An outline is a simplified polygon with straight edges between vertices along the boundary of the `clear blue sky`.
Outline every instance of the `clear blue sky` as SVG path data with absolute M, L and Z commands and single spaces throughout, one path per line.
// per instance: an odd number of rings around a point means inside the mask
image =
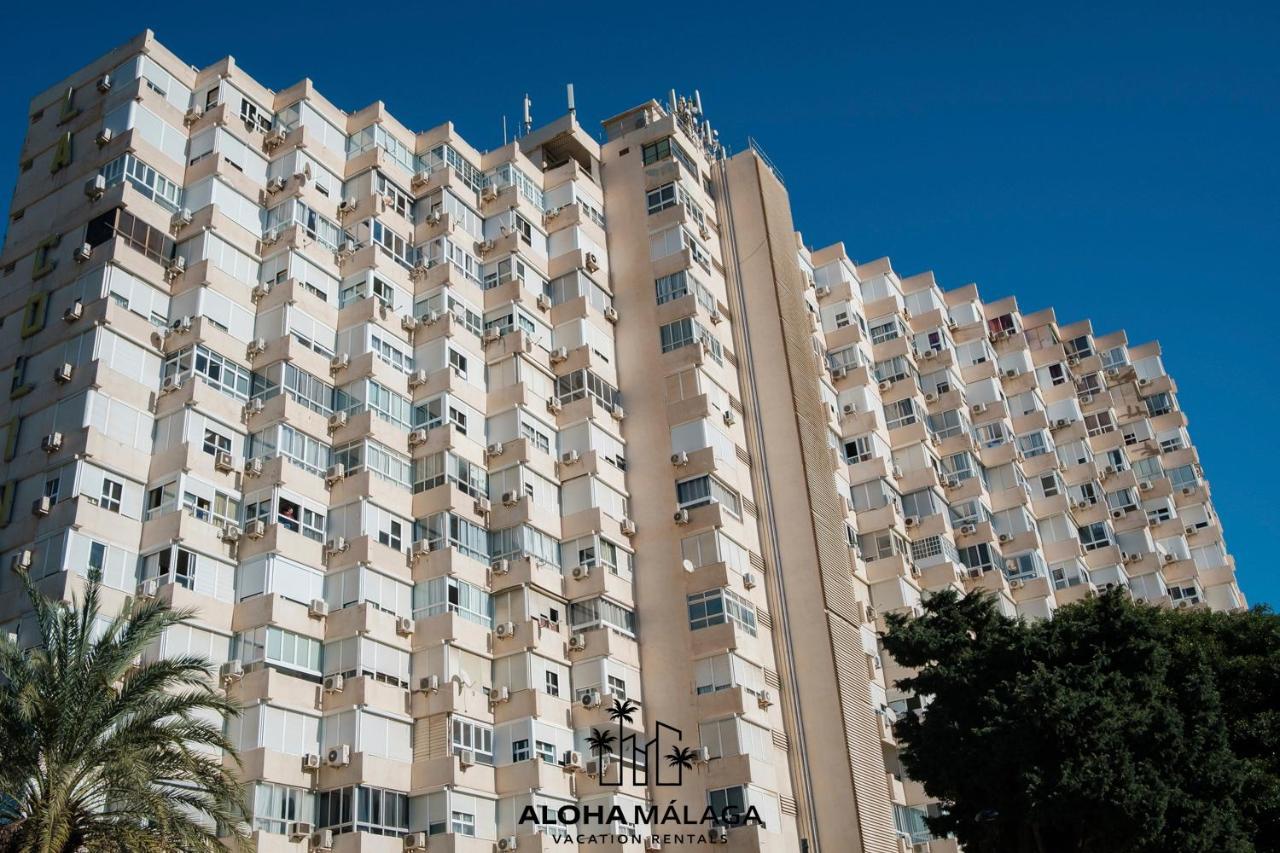
M 1280 422 L 1269 369 L 1279 302 L 1274 284 L 1280 222 L 1280 14 L 1275 3 L 1128 6 L 1056 4 L 1048 12 L 1024 3 L 979 9 L 976 4 L 781 4 L 790 20 L 749 20 L 750 4 L 735 4 L 725 19 L 711 4 L 484 4 L 263 3 L 202 4 L 14 4 L 6 15 L 0 110 L 0 193 L 11 189 L 29 97 L 95 56 L 148 26 L 185 60 L 202 67 L 229 52 L 264 84 L 282 89 L 307 75 L 337 105 L 354 110 L 380 98 L 411 129 L 427 129 L 449 118 L 480 149 L 499 145 L 503 112 L 515 122 L 525 90 L 533 96 L 536 122 L 562 112 L 564 83 L 575 82 L 580 117 L 586 125 L 668 90 L 700 88 L 709 117 L 736 151 L 751 133 L 785 175 L 799 225 L 811 246 L 842 240 L 858 261 L 889 255 L 903 275 L 932 268 L 945 288 L 976 281 L 988 299 L 1014 293 L 1027 312 L 1052 304 L 1063 323 L 1089 316 L 1101 334 L 1123 326 L 1134 343 L 1160 338 L 1250 601 L 1280 604 L 1280 577 L 1268 554 L 1280 526 L 1250 495 L 1278 493 L 1268 455 Z M 368 22 L 335 31 L 333 23 L 368 10 Z

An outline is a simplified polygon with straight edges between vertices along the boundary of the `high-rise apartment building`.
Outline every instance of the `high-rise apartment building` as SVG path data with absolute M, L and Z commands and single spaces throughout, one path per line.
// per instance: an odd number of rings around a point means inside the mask
M 972 285 L 944 292 L 928 273 L 901 278 L 886 260 L 855 264 L 840 245 L 810 250 L 795 231 L 783 182 L 756 149 L 726 157 L 691 101 L 648 102 L 605 122 L 602 143 L 570 113 L 493 151 L 473 149 L 450 124 L 415 134 L 378 104 L 347 114 L 303 82 L 277 93 L 226 59 L 197 71 L 144 34 L 34 98 L 0 266 L 0 386 L 7 394 L 0 493 L 0 627 L 29 637 L 16 568 L 27 568 L 48 595 L 70 597 L 99 570 L 110 610 L 147 595 L 199 609 L 196 625 L 169 633 L 151 655 L 206 654 L 245 711 L 227 725 L 252 791 L 248 817 L 262 851 L 593 851 L 702 848 L 701 838 L 740 852 L 955 851 L 923 827 L 929 799 L 899 768 L 891 721 L 920 703 L 892 686 L 899 673 L 877 648 L 877 625 L 939 589 L 988 590 L 1006 613 L 1038 617 L 1111 584 L 1153 603 L 1232 609 L 1245 604 L 1159 347 L 1020 309 L 1012 297 L 984 304 Z M 749 810 L 759 821 L 700 822 L 708 808 L 720 818 Z

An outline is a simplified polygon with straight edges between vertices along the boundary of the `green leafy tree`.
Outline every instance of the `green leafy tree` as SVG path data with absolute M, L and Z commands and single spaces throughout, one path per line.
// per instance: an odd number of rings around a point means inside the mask
M 241 814 L 242 788 L 222 761 L 222 753 L 234 754 L 222 731 L 222 720 L 238 711 L 210 682 L 212 664 L 200 657 L 179 657 L 137 664 L 138 656 L 170 627 L 187 623 L 193 614 L 154 600 L 135 604 L 113 619 L 100 618 L 99 578 L 92 576 L 80 602 L 58 603 L 43 597 L 24 573 L 23 578 L 33 609 L 40 642 L 25 650 L 8 638 L 0 637 L 0 850 L 48 853 L 97 853 L 101 851 L 225 851 L 216 834 L 220 826 L 245 841 Z
M 899 686 L 928 700 L 923 712 L 907 715 L 896 724 L 904 769 L 945 805 L 945 813 L 929 820 L 934 832 L 954 834 L 967 851 L 1050 853 L 1145 853 L 1276 850 L 1278 711 L 1280 692 L 1280 618 L 1263 610 L 1241 615 L 1162 610 L 1133 602 L 1117 590 L 1058 610 L 1053 619 L 1028 622 L 1002 616 L 989 596 L 941 592 L 927 600 L 921 618 L 891 615 L 884 645 L 897 662 L 916 671 Z

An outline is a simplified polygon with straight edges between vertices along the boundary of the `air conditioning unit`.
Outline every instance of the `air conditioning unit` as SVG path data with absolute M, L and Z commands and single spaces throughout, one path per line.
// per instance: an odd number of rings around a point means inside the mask
M 1175 562 L 1177 558 L 1175 554 L 1169 553 L 1163 554 L 1163 563 L 1171 563 Z
M 983 403 L 976 403 L 971 406 L 971 411 L 975 414 L 981 414 L 987 412 L 987 404 Z
M 600 705 L 600 695 L 598 691 L 592 690 L 587 690 L 581 696 L 579 700 L 582 707 L 589 709 L 595 708 Z
M 977 529 L 976 525 L 972 524 L 965 524 L 960 527 L 960 533 L 963 535 L 972 535 L 976 533 Z
M 59 384 L 65 384 L 71 381 L 74 371 L 73 365 L 69 363 L 63 363 L 55 370 L 54 377 L 55 381 Z
M 588 252 L 585 257 L 585 267 L 588 272 L 595 272 L 599 270 L 600 266 L 598 257 L 592 252 Z
M 71 323 L 80 319 L 83 315 L 84 305 L 82 300 L 78 299 L 72 305 L 67 308 L 63 315 L 64 322 Z
M 345 677 L 342 675 L 331 675 L 324 678 L 323 688 L 326 693 L 342 693 L 345 687 Z
M 497 638 L 504 639 L 514 636 L 515 630 L 515 625 L 511 622 L 504 622 L 496 625 L 494 633 Z
M 435 692 L 439 690 L 440 686 L 440 679 L 438 675 L 430 675 L 419 678 L 419 691 L 425 693 Z
M 428 848 L 427 841 L 428 837 L 426 832 L 413 832 L 402 836 L 402 848 L 405 853 L 425 853 Z
M 591 575 L 591 565 L 580 565 L 573 568 L 571 573 L 574 580 L 580 581 L 589 579 Z
M 478 515 L 488 515 L 491 511 L 491 505 L 489 499 L 484 497 L 479 497 L 474 500 L 473 507 L 474 512 Z
M 347 744 L 343 744 L 329 749 L 326 756 L 326 764 L 331 767 L 344 767 L 350 764 L 351 747 Z
M 887 391 L 891 389 L 893 384 L 890 380 L 883 380 L 879 382 L 879 390 L 883 391 Z
M 52 498 L 48 496 L 41 496 L 34 501 L 32 505 L 32 513 L 37 516 L 44 517 L 50 514 L 53 504 Z
M 28 570 L 33 566 L 34 560 L 34 553 L 29 549 L 23 549 L 15 554 L 11 560 L 11 569 L 15 571 L 24 570 Z
M 500 853 L 508 853 L 517 850 L 518 841 L 516 836 L 508 836 L 498 840 L 497 847 Z
M 230 660 L 221 664 L 219 673 L 221 682 L 228 682 L 241 679 L 244 674 L 243 665 L 240 660 Z
M 322 762 L 321 756 L 314 753 L 308 753 L 303 756 L 301 764 L 303 771 L 317 771 L 320 769 Z
M 754 589 L 758 584 L 758 578 L 754 573 L 748 572 L 744 572 L 742 575 L 743 587 L 749 590 Z
M 323 599 L 313 599 L 308 606 L 308 616 L 315 618 L 322 618 L 327 617 L 329 610 L 327 602 Z
M 413 448 L 425 444 L 427 440 L 427 430 L 423 428 L 417 428 L 409 432 L 408 437 L 408 447 Z
M 457 752 L 459 766 L 463 768 L 474 766 L 476 763 L 476 755 L 474 750 L 464 749 Z
M 1025 587 L 1025 580 L 1021 579 L 1016 579 L 1009 582 L 1010 589 L 1015 590 L 1021 589 Z
M 354 211 L 358 206 L 358 200 L 353 197 L 347 197 L 340 201 L 337 208 L 339 212 L 344 214 Z
M 266 185 L 267 192 L 271 194 L 276 194 L 283 191 L 286 186 L 286 182 L 284 178 L 280 177 L 274 177 L 269 180 Z
M 620 405 L 615 404 L 610 410 L 610 414 L 615 421 L 622 421 L 625 417 L 625 409 Z
M 396 631 L 399 636 L 409 636 L 414 633 L 415 625 L 414 620 L 409 617 L 398 617 L 396 621 Z
M 843 415 L 852 415 L 857 413 L 857 408 L 855 404 L 851 403 L 844 403 L 841 408 Z
M 998 541 L 1002 543 L 1007 543 L 1013 539 L 1012 535 L 1007 533 L 1002 533 L 998 535 Z
M 938 355 L 938 351 L 933 349 L 927 349 L 922 354 L 922 359 L 929 360 L 936 359 Z
M 520 493 L 513 491 L 507 491 L 502 494 L 501 499 L 502 504 L 509 507 L 517 504 L 521 497 Z
M 263 141 L 264 145 L 267 149 L 274 149 L 283 144 L 286 138 L 286 132 L 282 129 L 276 128 L 266 134 Z
M 610 306 L 604 309 L 603 315 L 606 321 L 615 324 L 620 321 L 620 315 L 616 308 Z
M 1019 375 L 1017 370 L 1012 368 L 1004 370 L 1004 374 L 1005 378 L 1015 378 Z
M 681 451 L 673 454 L 670 458 L 672 465 L 679 467 L 687 466 L 689 459 L 687 452 Z
M 267 342 L 265 338 L 254 338 L 246 348 L 246 357 L 251 361 L 264 352 L 267 347 Z
M 325 546 L 326 553 L 331 556 L 344 552 L 349 549 L 349 544 L 345 537 L 338 536 L 326 541 Z
M 1111 512 L 1111 517 L 1114 519 L 1121 519 L 1125 517 L 1126 513 L 1123 509 L 1113 509 Z
M 771 692 L 766 689 L 762 689 L 757 694 L 757 698 L 758 706 L 762 708 L 769 708 L 773 703 L 773 698 Z
M 567 360 L 569 356 L 568 349 L 562 346 L 549 351 L 549 359 L 552 364 L 558 364 Z
M 938 394 L 935 392 L 926 392 L 925 399 L 927 403 L 935 403 L 938 399 Z
M 346 473 L 344 464 L 336 464 L 331 466 L 327 469 L 325 477 L 326 485 L 332 486 L 345 478 Z
M 84 194 L 90 199 L 95 201 L 101 198 L 104 194 L 106 190 L 106 178 L 100 174 L 89 179 L 84 185 Z
M 110 91 L 112 84 L 112 79 L 110 74 L 105 74 L 97 81 L 97 89 L 99 92 L 104 94 Z
M 1152 379 L 1146 378 L 1139 378 L 1136 384 L 1140 387 L 1145 387 L 1151 384 Z
M 328 418 L 328 431 L 332 433 L 346 426 L 349 421 L 349 416 L 347 412 L 336 412 Z
M 580 752 L 573 750 L 568 750 L 563 755 L 562 765 L 565 772 L 570 772 L 579 771 L 584 768 L 583 757 Z
M 191 210 L 187 208 L 182 208 L 171 217 L 170 227 L 174 230 L 179 230 L 191 224 L 193 220 L 193 214 Z
M 74 260 L 79 263 L 88 262 L 92 256 L 92 246 L 86 242 L 77 247 L 74 252 Z
M 214 463 L 215 470 L 225 473 L 235 471 L 235 466 L 234 459 L 231 453 L 226 451 L 219 451 L 215 454 Z
M 834 367 L 831 371 L 832 378 L 838 380 L 847 377 L 849 370 L 848 366 L 842 366 Z
M 291 842 L 297 842 L 309 839 L 313 831 L 313 824 L 306 822 L 289 822 L 287 826 L 287 834 Z
M 158 595 L 159 587 L 159 581 L 155 578 L 151 578 L 143 581 L 138 584 L 135 589 L 135 598 L 144 600 L 154 598 Z
M 500 558 L 492 561 L 490 565 L 490 570 L 493 575 L 504 575 L 509 573 L 510 569 L 510 561 L 504 558 Z
M 709 843 L 718 844 L 728 844 L 728 831 L 727 827 L 721 826 L 713 826 L 708 831 L 707 839 Z
M 560 460 L 563 465 L 572 465 L 577 463 L 581 459 L 579 452 L 576 450 L 570 450 L 561 454 Z
M 420 170 L 415 172 L 411 180 L 411 188 L 417 188 L 426 184 L 430 178 L 430 172 L 426 170 Z
M 908 516 L 904 518 L 904 523 L 906 527 L 913 527 L 918 526 L 920 521 L 919 517 L 915 516 Z
M 575 651 L 579 651 L 586 648 L 586 638 L 584 634 L 579 633 L 570 635 L 567 645 L 569 649 Z
M 411 335 L 416 331 L 420 324 L 419 318 L 412 314 L 407 314 L 401 317 L 401 328 L 407 333 Z
M 629 518 L 622 518 L 619 524 L 620 532 L 625 536 L 631 537 L 635 535 L 637 531 L 637 525 Z
M 333 844 L 333 831 L 329 829 L 316 830 L 311 834 L 309 842 L 311 851 L 328 851 L 332 850 Z
M 491 458 L 501 456 L 504 451 L 504 444 L 500 442 L 494 442 L 487 445 L 485 453 L 487 457 Z
M 266 523 L 261 519 L 254 519 L 246 522 L 245 532 L 248 538 L 256 540 L 264 537 L 266 530 Z
M 1083 405 L 1087 405 L 1093 403 L 1093 398 L 1092 394 L 1082 394 L 1079 399 L 1080 403 Z
M 481 340 L 486 344 L 490 344 L 499 340 L 502 334 L 500 329 L 494 325 L 485 329 Z
M 713 309 L 709 315 L 709 319 L 712 324 L 718 324 L 724 321 L 723 315 L 719 310 Z
M 219 538 L 226 543 L 234 543 L 239 541 L 242 535 L 240 528 L 228 524 L 221 527 L 219 534 Z

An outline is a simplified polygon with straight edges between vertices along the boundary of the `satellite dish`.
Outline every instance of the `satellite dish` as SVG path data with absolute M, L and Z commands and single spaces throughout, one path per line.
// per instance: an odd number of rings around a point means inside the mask
M 685 571 L 690 573 L 694 571 L 695 567 L 691 560 L 687 559 L 682 560 L 682 565 Z

